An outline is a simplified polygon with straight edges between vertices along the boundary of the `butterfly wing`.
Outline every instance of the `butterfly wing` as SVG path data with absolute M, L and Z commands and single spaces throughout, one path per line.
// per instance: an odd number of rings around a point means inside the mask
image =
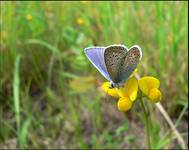
M 110 77 L 113 82 L 116 83 L 120 82 L 119 74 L 120 70 L 119 71 L 120 66 L 124 59 L 127 53 L 127 48 L 123 45 L 112 45 L 110 46 L 109 46 L 105 48 L 104 57 L 106 67 Z
M 84 50 L 87 57 L 90 61 L 98 70 L 106 79 L 112 82 L 112 80 L 111 80 L 107 71 L 106 66 L 104 60 L 104 52 L 105 48 L 103 47 L 88 47 L 90 48 L 85 48 L 85 50 Z
M 120 66 L 119 73 L 118 77 L 120 82 L 125 82 L 133 72 L 136 68 L 142 57 L 142 53 L 141 49 L 138 45 L 134 45 L 134 46 L 130 48 L 130 49 L 127 53 L 124 59 L 123 58 Z

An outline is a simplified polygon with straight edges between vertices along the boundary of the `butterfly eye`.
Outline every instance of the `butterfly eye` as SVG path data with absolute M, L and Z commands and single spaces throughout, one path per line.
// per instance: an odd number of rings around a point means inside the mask
M 115 87 L 113 83 L 111 83 L 109 87 L 111 89 Z

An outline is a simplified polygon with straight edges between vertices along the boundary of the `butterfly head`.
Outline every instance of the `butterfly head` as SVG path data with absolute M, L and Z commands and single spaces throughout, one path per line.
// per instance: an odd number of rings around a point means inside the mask
M 113 89 L 115 86 L 114 82 L 113 84 L 112 82 L 109 87 L 111 89 Z
M 115 88 L 119 88 L 125 85 L 124 84 L 123 82 L 115 83 L 112 82 L 110 85 L 109 89 L 110 87 L 110 89 Z

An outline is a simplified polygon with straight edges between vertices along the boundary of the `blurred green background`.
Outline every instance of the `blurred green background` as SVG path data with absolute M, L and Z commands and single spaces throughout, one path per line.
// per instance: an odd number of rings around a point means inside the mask
M 83 49 L 89 46 L 107 46 L 111 44 L 124 44 L 128 47 L 137 44 L 141 46 L 143 53 L 142 61 L 138 69 L 140 76 L 150 75 L 159 79 L 161 83 L 161 90 L 163 94 L 162 104 L 187 143 L 188 131 L 188 42 L 188 2 L 108 2 L 88 2 L 84 1 L 70 2 L 1 2 L 0 35 L 1 35 L 0 54 L 0 140 L 0 148 L 14 148 L 18 147 L 33 148 L 146 148 L 144 120 L 142 116 L 142 111 L 137 101 L 132 110 L 126 113 L 119 112 L 117 108 L 116 100 L 104 93 L 100 87 L 105 80 L 89 61 L 84 54 Z M 146 101 L 146 105 L 149 105 L 152 122 L 151 133 L 153 148 L 181 148 L 165 120 L 151 103 Z

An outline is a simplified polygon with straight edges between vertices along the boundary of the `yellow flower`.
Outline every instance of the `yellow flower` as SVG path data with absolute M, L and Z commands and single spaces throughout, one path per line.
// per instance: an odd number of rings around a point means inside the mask
M 127 97 L 123 97 L 119 99 L 117 105 L 119 110 L 122 111 L 127 111 L 131 109 L 132 105 L 132 101 Z
M 160 101 L 161 99 L 161 92 L 156 88 L 154 88 L 150 90 L 149 97 L 154 103 L 155 101 L 155 103 Z
M 27 14 L 26 17 L 26 19 L 30 21 L 31 19 L 32 21 L 33 16 L 31 14 Z
M 136 100 L 138 89 L 138 83 L 136 79 L 137 78 L 131 77 L 133 78 L 129 78 L 126 82 L 122 88 L 121 86 L 118 90 L 118 93 L 120 97 L 127 97 L 133 102 L 135 100 Z
M 88 2 L 89 1 L 79 1 L 84 4 Z
M 111 96 L 116 97 L 114 98 L 119 98 L 119 96 L 117 92 L 118 89 L 116 88 L 110 88 L 110 82 L 104 82 L 102 86 L 102 88 L 105 92 Z
M 77 24 L 81 25 L 84 24 L 84 20 L 82 18 L 78 18 L 77 20 Z
M 150 76 L 146 76 L 146 77 L 141 78 L 138 80 L 138 84 L 142 92 L 153 102 L 159 102 L 161 99 L 161 93 L 158 88 L 160 87 L 160 83 L 158 79 L 155 78 Z
M 118 101 L 117 105 L 119 110 L 122 111 L 128 111 L 132 106 L 133 101 L 136 100 L 138 89 L 138 83 L 136 79 L 137 78 L 131 77 L 133 78 L 129 78 L 123 86 L 119 88 L 110 88 L 110 84 L 109 82 L 105 82 L 102 86 L 102 88 L 105 92 L 111 96 L 115 97 L 116 98 L 121 98 Z

